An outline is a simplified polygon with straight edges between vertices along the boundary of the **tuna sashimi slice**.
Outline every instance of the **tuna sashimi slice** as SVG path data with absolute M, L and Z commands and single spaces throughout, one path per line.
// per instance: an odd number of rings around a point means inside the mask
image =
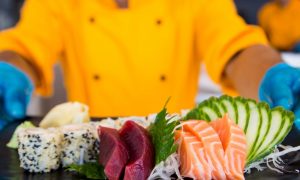
M 175 138 L 179 145 L 178 152 L 180 156 L 180 165 L 181 163 L 180 169 L 181 175 L 185 177 L 189 177 L 195 179 L 211 180 L 212 179 L 211 174 L 211 169 L 205 157 L 204 149 L 203 144 L 200 140 L 190 133 L 189 132 L 185 132 L 181 130 L 179 130 L 175 132 Z
M 123 126 L 119 132 L 120 134 L 121 139 L 124 141 L 127 146 L 130 157 L 128 162 L 125 168 L 124 180 L 146 180 L 150 174 L 152 169 L 154 165 L 154 149 L 150 137 L 148 133 L 144 128 L 132 121 L 127 121 Z
M 206 121 L 196 120 L 190 120 L 183 123 L 183 129 L 184 131 L 188 131 L 190 132 L 195 136 L 203 143 L 205 155 L 206 155 L 206 158 L 212 169 L 212 178 L 215 179 L 221 180 L 226 179 L 225 170 L 225 166 L 224 151 L 219 137 L 217 133 Z
M 120 179 L 123 172 L 126 164 L 129 158 L 128 152 L 126 146 L 126 145 L 121 139 L 117 130 L 109 128 L 103 127 L 99 127 L 98 132 L 100 140 L 99 150 L 100 148 L 99 157 L 99 163 L 104 166 L 104 171 L 106 175 L 109 180 L 116 180 Z
M 228 179 L 237 180 L 244 179 L 244 177 L 243 173 L 247 155 L 247 150 L 246 137 L 242 129 L 238 126 L 231 120 L 230 119 L 227 114 L 222 118 L 217 120 L 210 123 L 210 124 L 215 130 L 218 133 L 222 143 L 225 153 L 225 172 Z

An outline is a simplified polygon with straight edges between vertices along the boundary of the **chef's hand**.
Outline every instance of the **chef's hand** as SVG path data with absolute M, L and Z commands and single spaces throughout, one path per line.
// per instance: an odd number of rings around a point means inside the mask
M 272 107 L 278 106 L 282 106 L 285 108 L 294 112 L 296 117 L 295 122 L 295 127 L 300 131 L 300 69 L 294 68 L 284 63 L 281 63 L 274 66 L 268 70 L 263 79 L 260 86 L 259 91 L 259 96 L 260 100 L 265 101 Z
M 9 64 L 5 62 L 0 62 L 0 130 L 6 125 L 10 122 L 20 119 L 24 118 L 26 114 L 26 110 L 33 90 L 33 84 L 25 74 L 14 66 Z
M 296 53 L 300 53 L 300 42 L 299 42 L 297 43 L 296 43 L 292 50 L 292 52 Z

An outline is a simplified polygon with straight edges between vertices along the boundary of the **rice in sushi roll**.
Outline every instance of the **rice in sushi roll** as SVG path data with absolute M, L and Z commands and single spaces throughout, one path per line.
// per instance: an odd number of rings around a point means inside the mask
M 61 127 L 62 138 L 62 142 L 61 146 L 62 146 L 61 158 L 63 167 L 65 167 L 71 164 L 80 164 L 86 162 L 92 162 L 96 161 L 99 150 L 99 141 L 97 135 L 96 128 L 87 123 L 88 124 L 76 124 L 68 125 Z
M 59 131 L 55 129 L 29 128 L 28 129 L 20 130 L 17 135 L 18 141 L 18 151 L 20 162 L 20 167 L 31 172 L 39 173 L 42 172 L 50 172 L 51 170 L 55 170 L 59 168 L 60 164 L 60 157 L 61 147 L 60 149 L 61 137 Z

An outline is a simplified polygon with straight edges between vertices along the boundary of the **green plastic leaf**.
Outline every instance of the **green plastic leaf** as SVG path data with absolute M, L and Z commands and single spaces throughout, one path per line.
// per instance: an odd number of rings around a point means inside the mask
M 33 125 L 32 122 L 28 121 L 26 121 L 24 122 L 17 127 L 13 134 L 13 135 L 10 140 L 6 145 L 8 147 L 13 149 L 17 149 L 18 147 L 18 145 L 17 134 L 20 129 L 32 128 L 37 127 Z
M 82 165 L 72 164 L 68 167 L 65 169 L 69 171 L 77 172 L 78 174 L 90 179 L 107 179 L 106 175 L 105 175 L 103 166 L 95 162 L 90 162 L 92 163 L 86 163 Z
M 172 118 L 167 118 L 167 113 L 166 104 L 162 111 L 158 113 L 156 117 L 155 122 L 150 125 L 149 130 L 155 150 L 155 163 L 158 164 L 163 161 L 164 161 L 172 154 L 177 151 L 177 146 L 174 142 L 174 130 L 179 123 L 179 120 L 175 120 Z

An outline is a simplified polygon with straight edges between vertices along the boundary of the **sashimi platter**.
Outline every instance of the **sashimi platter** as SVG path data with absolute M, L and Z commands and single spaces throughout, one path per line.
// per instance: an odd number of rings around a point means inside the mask
M 289 146 L 281 144 L 291 131 L 294 120 L 294 114 L 280 107 L 270 108 L 266 103 L 240 97 L 232 97 L 224 95 L 220 97 L 212 97 L 200 103 L 192 110 L 184 111 L 180 114 L 169 114 L 167 110 L 167 103 L 160 112 L 144 117 L 131 117 L 109 118 L 98 121 L 90 120 L 87 106 L 76 102 L 70 102 L 59 105 L 51 110 L 40 123 L 37 127 L 27 120 L 18 126 L 7 147 L 14 149 L 18 155 L 20 167 L 26 172 L 32 174 L 43 174 L 54 173 L 58 170 L 73 174 L 81 178 L 119 180 L 119 179 L 136 180 L 172 179 L 235 180 L 245 179 L 250 173 L 268 170 L 279 174 L 290 173 L 299 174 L 299 168 L 286 170 L 284 157 L 291 153 L 300 152 L 300 146 Z

